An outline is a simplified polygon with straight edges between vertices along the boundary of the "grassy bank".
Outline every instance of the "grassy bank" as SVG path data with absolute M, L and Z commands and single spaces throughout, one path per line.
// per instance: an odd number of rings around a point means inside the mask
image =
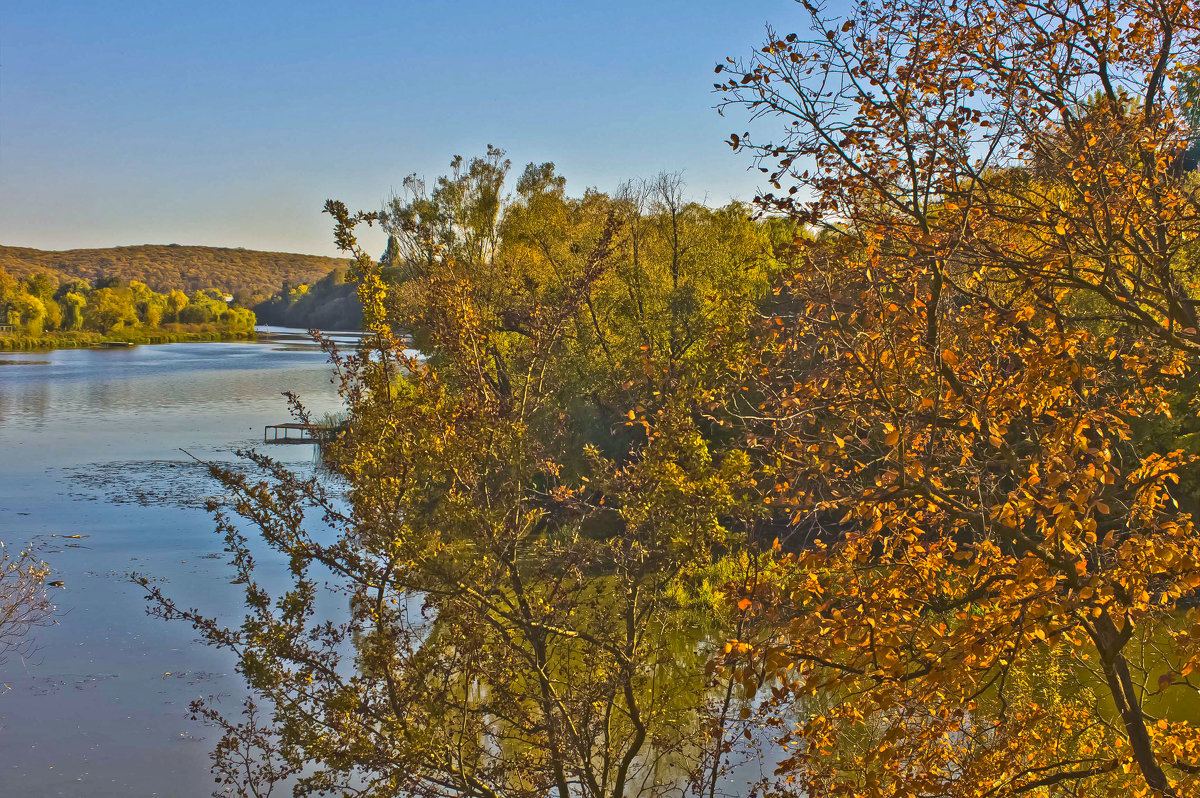
M 104 334 L 93 332 L 71 332 L 53 333 L 36 336 L 17 334 L 0 336 L 0 351 L 29 351 L 96 347 L 112 342 L 135 344 L 158 344 L 213 341 L 252 340 L 257 336 L 253 331 L 205 330 L 160 330 L 151 331 L 129 330 Z

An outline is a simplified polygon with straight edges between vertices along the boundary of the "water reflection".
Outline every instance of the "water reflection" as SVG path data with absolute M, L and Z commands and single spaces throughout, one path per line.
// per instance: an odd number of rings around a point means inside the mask
M 208 796 L 208 731 L 187 719 L 187 702 L 201 695 L 236 694 L 241 686 L 226 655 L 195 644 L 192 629 L 147 618 L 141 593 L 125 580 L 135 568 L 167 580 L 182 602 L 233 615 L 240 604 L 211 519 L 199 505 L 217 489 L 180 448 L 206 459 L 233 460 L 232 449 L 260 443 L 263 425 L 289 420 L 282 391 L 297 391 L 316 414 L 338 406 L 326 355 L 297 332 L 257 343 L 210 343 L 5 354 L 0 369 L 0 540 L 13 543 L 40 536 L 54 544 L 46 554 L 66 587 L 55 595 L 60 611 L 57 626 L 40 633 L 38 656 L 0 668 L 0 713 L 0 795 Z M 314 465 L 311 446 L 273 447 L 270 452 L 302 471 Z M 66 546 L 61 535 L 87 534 Z

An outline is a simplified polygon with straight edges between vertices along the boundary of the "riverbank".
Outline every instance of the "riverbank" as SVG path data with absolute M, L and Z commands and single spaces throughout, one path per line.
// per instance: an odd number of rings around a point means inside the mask
M 206 342 L 110 349 L 90 348 L 0 355 L 0 539 L 11 545 L 37 538 L 62 587 L 51 590 L 59 610 L 54 625 L 35 631 L 36 656 L 0 664 L 0 796 L 116 798 L 142 797 L 205 798 L 213 793 L 210 754 L 214 730 L 189 718 L 187 704 L 199 696 L 217 695 L 236 713 L 244 688 L 228 655 L 194 643 L 195 630 L 147 616 L 143 593 L 125 576 L 133 570 L 165 580 L 187 606 L 217 607 L 219 617 L 241 617 L 241 591 L 205 503 L 224 493 L 202 465 L 180 449 L 205 462 L 240 463 L 233 451 L 261 445 L 264 426 L 291 420 L 283 390 L 300 395 L 317 420 L 341 408 L 327 354 L 296 330 L 290 337 L 272 327 L 273 340 Z M 319 465 L 311 446 L 263 447 L 274 458 L 307 476 Z M 268 552 L 255 548 L 254 557 L 273 563 Z
M 0 335 L 0 352 L 25 351 L 44 351 L 60 349 L 79 349 L 99 347 L 109 344 L 159 344 L 254 340 L 258 337 L 255 331 L 203 330 L 169 330 L 139 331 L 135 330 L 120 333 L 104 334 L 93 332 L 68 332 L 38 336 L 16 335 Z

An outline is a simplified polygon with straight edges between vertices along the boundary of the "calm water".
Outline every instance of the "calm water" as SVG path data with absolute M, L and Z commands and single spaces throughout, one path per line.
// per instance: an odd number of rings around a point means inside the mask
M 261 444 L 263 425 L 290 421 L 282 390 L 296 391 L 318 415 L 338 407 L 325 354 L 297 333 L 271 342 L 182 344 L 115 349 L 0 354 L 0 539 L 13 546 L 39 536 L 49 544 L 45 556 L 66 586 L 54 593 L 58 608 L 57 625 L 37 632 L 39 649 L 32 659 L 0 665 L 0 796 L 208 796 L 212 788 L 208 755 L 216 733 L 187 718 L 187 704 L 196 696 L 227 695 L 222 705 L 236 711 L 240 687 L 228 656 L 199 645 L 190 626 L 146 617 L 142 592 L 126 578 L 134 570 L 168 580 L 168 591 L 184 605 L 235 613 L 239 596 L 203 500 L 217 491 L 210 479 L 180 448 L 202 459 L 233 460 L 233 449 Z M 270 446 L 271 453 L 303 470 L 313 467 L 312 446 Z

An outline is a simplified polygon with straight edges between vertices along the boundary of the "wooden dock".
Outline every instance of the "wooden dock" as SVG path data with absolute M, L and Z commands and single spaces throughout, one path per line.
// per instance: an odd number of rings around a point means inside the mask
M 267 444 L 315 444 L 325 442 L 336 436 L 340 428 L 333 426 L 298 423 L 285 423 L 265 426 L 263 442 Z

